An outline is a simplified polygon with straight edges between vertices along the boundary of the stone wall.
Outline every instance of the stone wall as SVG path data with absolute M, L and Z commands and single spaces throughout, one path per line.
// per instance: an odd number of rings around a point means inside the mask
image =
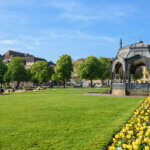
M 125 96 L 126 94 L 125 90 L 117 89 L 113 89 L 112 91 L 112 95 L 115 96 Z
M 149 96 L 150 91 L 138 90 L 130 90 L 130 96 Z

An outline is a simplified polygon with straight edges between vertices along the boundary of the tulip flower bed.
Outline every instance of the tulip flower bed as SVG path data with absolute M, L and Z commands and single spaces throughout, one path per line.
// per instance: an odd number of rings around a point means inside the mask
M 113 137 L 113 142 L 111 146 L 108 148 L 111 150 L 128 150 L 126 149 L 133 150 L 150 150 L 150 97 L 144 101 L 144 102 L 134 113 L 133 117 L 129 120 L 119 133 L 115 135 L 114 139 Z

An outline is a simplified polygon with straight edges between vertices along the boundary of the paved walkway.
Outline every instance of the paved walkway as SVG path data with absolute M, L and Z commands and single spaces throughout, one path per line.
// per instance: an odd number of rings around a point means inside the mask
M 83 95 L 87 95 L 98 96 L 103 96 L 116 97 L 140 97 L 147 98 L 149 96 L 116 96 L 109 94 L 95 93 L 83 93 Z

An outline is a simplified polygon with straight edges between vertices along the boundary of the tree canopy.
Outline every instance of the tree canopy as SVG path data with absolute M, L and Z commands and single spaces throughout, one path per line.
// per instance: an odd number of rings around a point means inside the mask
M 7 66 L 3 63 L 2 59 L 0 59 L 0 80 L 1 86 L 3 82 L 4 84 L 4 76 L 7 70 Z
M 76 60 L 78 61 L 73 62 L 73 70 L 72 75 L 71 75 L 73 79 L 77 82 L 80 82 L 81 78 L 80 80 L 80 77 L 78 73 L 78 69 L 81 63 L 82 62 L 86 60 L 82 58 L 80 59 Z
M 59 80 L 64 82 L 64 86 L 65 88 L 65 84 L 66 80 L 69 80 L 71 76 L 71 73 L 73 70 L 72 60 L 70 56 L 65 54 L 65 55 L 60 56 L 60 57 L 57 62 L 56 64 L 55 71 L 55 79 Z
M 141 79 L 143 76 L 143 68 L 141 67 L 137 67 L 137 70 L 136 68 L 135 72 L 133 76 L 133 79 L 136 80 Z
M 100 74 L 100 78 L 101 80 L 105 80 L 110 78 L 110 69 L 111 65 L 110 61 L 106 58 L 104 57 L 100 57 L 99 59 L 101 66 L 100 64 L 100 69 L 101 73 Z
M 25 81 L 27 82 L 32 80 L 32 78 L 31 69 L 27 69 L 26 72 L 26 76 Z
M 97 58 L 93 56 L 88 56 L 90 57 L 87 57 L 85 61 L 81 62 L 80 67 L 79 65 L 78 71 L 79 75 L 81 78 L 82 79 L 90 80 L 91 82 L 91 88 L 92 86 L 92 80 L 97 79 L 99 78 L 100 72 L 100 66 L 101 66 L 100 62 Z
M 51 76 L 53 73 L 53 68 L 49 66 L 48 67 L 48 62 L 44 61 L 36 61 L 31 67 L 32 81 L 36 83 L 48 82 L 46 81 L 50 80 Z
M 25 81 L 26 77 L 26 70 L 24 66 L 24 59 L 19 57 L 14 57 L 10 60 L 12 61 L 8 64 L 8 68 L 4 78 L 6 82 L 10 82 L 17 81 L 17 88 L 19 87 L 19 83 L 22 81 Z

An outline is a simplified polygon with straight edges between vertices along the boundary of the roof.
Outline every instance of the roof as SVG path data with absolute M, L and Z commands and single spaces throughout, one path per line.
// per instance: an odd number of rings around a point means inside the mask
M 144 43 L 142 42 L 144 41 L 140 41 L 137 43 L 133 44 L 123 47 L 126 48 L 128 47 L 129 48 L 150 48 L 150 44 Z
M 46 60 L 42 58 L 34 57 L 34 61 L 46 61 Z
M 48 64 L 50 66 L 56 66 L 56 64 L 51 61 L 49 61 Z
M 7 59 L 11 59 L 13 57 L 21 57 L 26 58 L 24 59 L 28 62 L 41 61 L 46 61 L 46 60 L 41 58 L 35 57 L 34 56 L 27 53 L 17 52 L 12 50 L 8 50 L 3 56 L 5 60 Z
M 86 60 L 87 59 L 81 58 L 73 62 L 74 67 L 75 66 L 77 66 L 82 62 Z
M 150 58 L 150 44 L 144 43 L 142 42 L 144 41 L 139 41 L 138 43 L 132 44 L 119 49 L 117 56 L 118 58 L 118 56 L 123 58 L 126 59 L 130 58 L 136 55 L 140 55 L 145 57 Z
M 28 54 L 14 51 L 10 50 L 9 50 L 3 55 L 4 57 L 4 59 L 11 59 L 13 57 L 18 57 L 16 56 L 21 57 L 33 57 L 33 55 Z

